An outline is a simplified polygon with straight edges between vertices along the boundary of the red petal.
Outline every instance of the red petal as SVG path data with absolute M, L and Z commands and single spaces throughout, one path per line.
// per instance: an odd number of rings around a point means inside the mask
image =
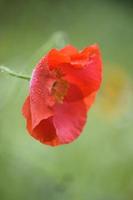
M 22 108 L 22 113 L 26 119 L 30 117 L 30 97 L 28 96 L 25 101 Z
M 60 144 L 60 142 L 56 134 L 56 131 L 53 124 L 52 117 L 49 118 L 45 120 L 43 120 L 32 130 L 31 135 L 36 139 L 40 141 L 41 143 L 46 144 L 52 146 L 56 146 Z
M 22 110 L 23 114 L 25 117 L 27 121 L 27 126 L 28 132 L 29 132 L 31 136 L 40 141 L 40 142 L 51 146 L 55 146 L 60 144 L 59 140 L 56 134 L 56 131 L 53 125 L 52 118 L 52 117 L 45 120 L 42 120 L 33 130 L 32 126 L 32 122 L 30 110 L 30 100 L 29 96 L 28 96 L 23 106 Z
M 74 47 L 71 45 L 69 45 L 60 50 L 60 54 L 61 53 L 65 55 L 68 55 L 70 57 L 76 55 L 74 54 L 78 54 L 78 50 Z
M 48 53 L 47 58 L 47 60 L 49 68 L 49 69 L 53 69 L 59 66 L 60 64 L 65 63 L 69 63 L 70 62 L 70 58 L 66 55 L 55 49 L 53 49 Z
M 32 132 L 32 121 L 31 117 L 30 104 L 30 97 L 28 96 L 25 101 L 22 109 L 22 112 L 25 118 L 26 118 L 27 128 L 29 132 Z
M 96 91 L 99 89 L 101 82 L 102 77 L 101 76 L 102 72 L 102 68 L 101 57 L 99 52 L 99 48 L 96 46 L 92 46 L 87 48 L 80 54 L 81 58 L 83 56 L 84 59 L 79 59 L 79 54 L 78 57 L 79 60 L 74 61 L 79 64 L 78 67 L 75 67 L 75 65 L 72 60 L 72 65 L 69 64 L 65 65 L 61 65 L 60 67 L 64 74 L 65 74 L 64 79 L 73 84 L 74 84 L 79 87 L 83 94 L 83 96 L 87 96 L 95 91 Z M 87 60 L 86 58 L 87 56 Z
M 71 142 L 77 138 L 80 135 L 86 121 L 86 110 L 85 105 L 83 101 L 78 101 L 80 102 L 75 102 L 71 103 L 63 102 L 65 103 L 56 105 L 55 110 L 55 114 L 53 118 L 53 122 L 56 129 L 56 132 L 59 139 L 62 144 L 70 143 Z
M 71 84 L 69 83 L 67 94 L 64 98 L 64 101 L 71 102 L 77 101 L 83 99 L 84 98 L 82 93 L 80 89 L 78 88 L 80 87 L 75 86 L 77 85 Z
M 32 120 L 32 128 L 36 127 L 43 119 L 46 119 L 54 114 L 52 108 L 55 102 L 50 92 L 51 92 L 51 87 L 55 80 L 54 76 L 51 74 L 50 73 L 46 66 L 42 66 L 40 63 L 39 66 L 37 66 L 33 73 L 32 79 L 30 85 L 30 104 Z
M 71 56 L 77 54 L 78 52 L 78 50 L 72 46 L 70 45 L 67 46 L 60 50 L 54 49 L 53 49 L 48 53 L 47 58 L 48 66 L 49 64 L 49 69 L 53 69 L 57 67 L 61 64 L 66 63 L 70 63 L 71 59 L 70 58 Z
M 88 111 L 94 102 L 96 97 L 96 92 L 93 93 L 88 96 L 89 97 L 84 98 L 84 101 L 87 109 Z

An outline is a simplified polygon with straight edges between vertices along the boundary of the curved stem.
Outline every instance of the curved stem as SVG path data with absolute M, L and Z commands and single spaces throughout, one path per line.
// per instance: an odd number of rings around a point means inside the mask
M 32 77 L 19 73 L 15 72 L 4 66 L 0 66 L 0 72 L 6 73 L 12 76 L 19 78 L 24 79 L 29 81 L 31 78 Z

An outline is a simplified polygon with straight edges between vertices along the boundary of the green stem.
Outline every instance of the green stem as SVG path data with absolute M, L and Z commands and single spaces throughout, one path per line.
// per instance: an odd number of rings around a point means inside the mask
M 12 76 L 23 79 L 30 81 L 29 80 L 32 78 L 28 76 L 23 74 L 17 73 L 4 66 L 0 66 L 0 72 L 6 73 Z

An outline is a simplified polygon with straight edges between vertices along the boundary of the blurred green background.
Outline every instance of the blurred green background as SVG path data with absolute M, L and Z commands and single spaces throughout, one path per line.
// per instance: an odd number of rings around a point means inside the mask
M 0 76 L 0 200 L 88 200 L 133 200 L 133 108 L 132 104 L 133 100 L 133 30 L 133 5 L 131 1 L 95 0 L 92 1 L 88 0 L 54 0 L 22 0 L 0 0 L 0 65 L 4 65 L 19 72 L 30 74 L 33 68 L 41 55 L 45 54 L 48 49 L 45 45 L 51 35 L 61 30 L 67 34 L 67 40 L 80 49 L 90 44 L 99 43 L 102 53 L 104 68 L 104 78 L 101 90 L 98 95 L 95 103 L 88 115 L 88 121 L 82 135 L 74 142 L 68 145 L 53 148 L 43 145 L 30 137 L 25 128 L 25 122 L 21 114 L 21 108 L 25 98 L 28 93 L 28 81 L 13 78 L 1 73 Z M 53 43 L 53 47 L 63 46 L 63 38 L 59 39 Z

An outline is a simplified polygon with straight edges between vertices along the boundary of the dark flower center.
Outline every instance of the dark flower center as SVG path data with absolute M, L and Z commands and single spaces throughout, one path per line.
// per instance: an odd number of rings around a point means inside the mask
M 55 98 L 55 99 L 58 103 L 62 103 L 64 99 L 65 96 L 67 95 L 68 87 L 69 86 L 67 81 L 66 81 L 62 79 L 57 79 L 59 80 L 55 81 L 52 87 L 52 94 Z

